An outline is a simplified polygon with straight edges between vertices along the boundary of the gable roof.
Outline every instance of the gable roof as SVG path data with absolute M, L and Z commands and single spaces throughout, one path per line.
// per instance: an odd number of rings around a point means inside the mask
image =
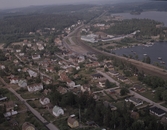
M 53 112 L 58 113 L 59 110 L 61 109 L 63 109 L 58 106 L 54 106 L 53 111 Z

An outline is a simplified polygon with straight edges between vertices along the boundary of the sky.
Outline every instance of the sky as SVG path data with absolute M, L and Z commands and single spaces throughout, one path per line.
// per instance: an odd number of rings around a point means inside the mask
M 0 9 L 14 8 L 19 7 L 25 7 L 33 5 L 45 5 L 60 4 L 66 4 L 73 3 L 71 4 L 78 3 L 88 3 L 92 2 L 96 3 L 98 1 L 102 3 L 105 1 L 116 2 L 123 2 L 132 1 L 136 1 L 134 0 L 0 0 Z

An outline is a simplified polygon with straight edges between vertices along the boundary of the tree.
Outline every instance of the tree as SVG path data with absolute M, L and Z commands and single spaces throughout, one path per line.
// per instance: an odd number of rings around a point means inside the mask
M 167 90 L 166 90 L 162 92 L 162 97 L 164 101 L 167 101 Z
M 155 95 L 158 100 L 162 100 L 163 98 L 162 94 L 165 90 L 166 89 L 162 87 L 158 87 L 155 92 Z
M 108 88 L 112 87 L 111 86 L 111 85 L 108 79 L 107 79 L 105 83 L 105 87 Z
M 109 70 L 106 66 L 104 69 L 105 72 L 108 72 Z
M 150 64 L 151 62 L 151 60 L 149 56 L 145 56 L 143 59 L 143 62 L 146 63 Z
M 121 88 L 120 92 L 121 96 L 123 96 L 127 94 L 128 92 L 129 94 L 129 90 L 127 88 L 123 87 L 124 88 Z

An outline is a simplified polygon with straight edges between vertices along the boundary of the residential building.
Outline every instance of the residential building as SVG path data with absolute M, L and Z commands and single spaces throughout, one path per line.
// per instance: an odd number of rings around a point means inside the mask
M 5 102 L 4 104 L 6 108 L 6 110 L 7 112 L 13 110 L 14 109 L 14 105 L 15 105 L 13 101 L 7 101 L 9 102 Z
M 21 79 L 20 81 L 19 79 L 18 86 L 22 88 L 26 88 L 27 86 L 27 81 L 25 79 Z
M 43 84 L 41 83 L 39 84 L 35 84 L 27 86 L 28 91 L 31 92 L 39 91 L 43 89 Z
M 25 122 L 22 126 L 22 130 L 35 130 L 35 126 L 28 122 Z
M 101 88 L 104 88 L 105 87 L 106 79 L 104 80 L 99 81 L 99 84 Z
M 37 77 L 37 73 L 29 69 L 29 70 L 26 71 L 28 72 L 30 77 Z
M 0 64 L 0 69 L 4 70 L 5 68 L 5 66 Z
M 108 72 L 113 76 L 116 76 L 120 74 L 116 71 L 112 70 Z
M 90 87 L 86 86 L 81 86 L 81 90 L 84 94 L 84 92 L 88 92 L 91 93 Z
M 67 120 L 68 127 L 69 125 L 71 128 L 75 128 L 79 126 L 79 122 L 76 120 L 75 115 L 73 115 L 69 116 L 69 118 Z
M 57 91 L 62 94 L 63 94 L 67 93 L 67 89 L 64 87 L 59 86 L 57 89 Z
M 64 111 L 61 107 L 55 106 L 54 107 L 52 111 L 54 116 L 55 115 L 57 117 L 61 115 L 64 115 Z
M 133 86 L 133 90 L 136 91 L 140 92 L 145 90 L 146 89 L 141 86 L 142 85 L 137 85 L 137 84 Z
M 105 77 L 99 73 L 95 74 L 92 75 L 93 79 L 99 79 Z
M 18 82 L 18 78 L 16 77 L 14 77 L 10 79 L 10 84 L 17 84 Z
M 117 107 L 116 107 L 107 101 L 104 101 L 103 104 L 107 109 L 109 107 L 112 111 L 117 110 Z
M 46 97 L 41 97 L 43 98 L 39 98 L 41 99 L 39 100 L 42 105 L 46 105 L 50 103 L 50 99 Z
M 127 78 L 123 76 L 119 76 L 118 79 L 119 80 L 122 82 L 124 82 L 128 80 Z
M 156 107 L 152 107 L 151 109 L 150 107 L 150 113 L 151 113 L 159 117 L 161 117 L 165 115 L 167 113 L 165 111 L 160 108 Z
M 35 60 L 37 60 L 41 58 L 39 54 L 34 54 L 36 55 L 32 55 L 32 59 Z
M 127 101 L 131 102 L 136 106 L 142 105 L 143 103 L 144 102 L 140 99 L 133 97 L 128 98 L 130 99 L 125 99 L 125 101 Z
M 0 96 L 0 101 L 4 101 L 8 98 L 1 95 Z
M 18 112 L 13 110 L 12 110 L 10 111 L 9 111 L 3 114 L 5 116 L 3 117 L 8 117 L 18 114 Z

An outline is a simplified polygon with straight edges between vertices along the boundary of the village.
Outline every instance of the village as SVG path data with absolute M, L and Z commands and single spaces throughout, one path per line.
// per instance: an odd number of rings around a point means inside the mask
M 71 104 L 69 97 L 75 95 L 79 97 L 85 93 L 91 97 L 97 102 L 102 102 L 104 106 L 112 111 L 117 111 L 117 109 L 121 109 L 125 102 L 130 110 L 130 117 L 135 120 L 140 119 L 139 111 L 148 108 L 151 115 L 155 115 L 163 123 L 167 123 L 167 119 L 166 114 L 167 108 L 160 104 L 165 104 L 165 102 L 158 102 L 155 100 L 155 90 L 146 86 L 137 80 L 138 75 L 132 72 L 132 78 L 127 76 L 113 64 L 115 62 L 111 59 L 103 58 L 101 61 L 96 54 L 90 52 L 85 55 L 79 54 L 71 50 L 63 43 L 64 33 L 69 34 L 77 27 L 81 25 L 83 21 L 78 21 L 77 24 L 65 29 L 57 38 L 53 39 L 53 43 L 49 43 L 49 38 L 45 38 L 44 40 L 38 39 L 29 40 L 25 39 L 21 42 L 17 43 L 13 43 L 0 51 L 0 91 L 0 102 L 1 110 L 3 110 L 3 115 L 7 121 L 15 127 L 22 126 L 22 130 L 26 130 L 27 127 L 34 129 L 37 127 L 42 130 L 46 128 L 51 129 L 58 129 L 64 125 L 69 129 L 87 127 L 100 128 L 98 124 L 94 121 L 81 118 L 80 107 L 74 109 L 69 105 L 65 107 L 67 103 Z M 44 31 L 38 30 L 35 32 L 30 32 L 29 35 L 44 35 Z M 57 30 L 54 28 L 44 28 L 50 33 Z M 28 118 L 27 122 L 23 122 L 28 115 L 32 115 L 32 119 Z M 97 26 L 103 27 L 105 25 L 99 24 Z M 82 37 L 81 40 L 86 39 L 86 37 Z M 112 36 L 108 36 L 108 38 L 112 38 Z M 67 122 L 63 122 L 65 118 Z M 82 31 L 86 31 L 83 28 Z M 67 99 L 63 98 L 67 96 Z M 31 120 L 31 123 L 28 121 Z

